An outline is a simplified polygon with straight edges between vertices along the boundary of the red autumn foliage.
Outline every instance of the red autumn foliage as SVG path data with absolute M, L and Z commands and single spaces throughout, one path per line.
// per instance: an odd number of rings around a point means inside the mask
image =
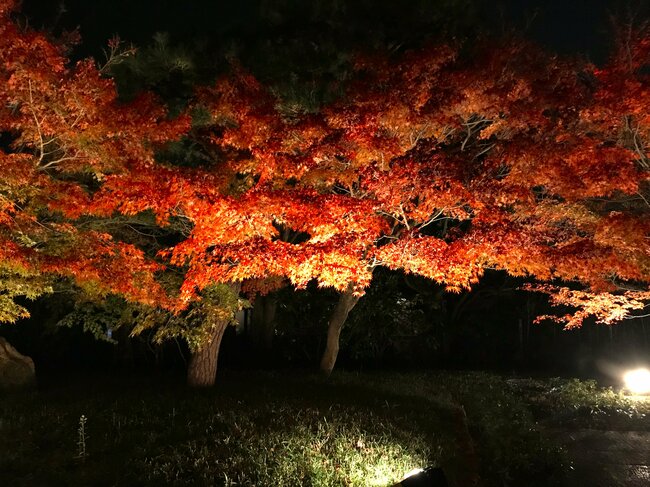
M 627 64 L 617 58 L 602 68 L 552 56 L 526 43 L 495 45 L 462 56 L 450 47 L 431 47 L 397 58 L 359 58 L 355 80 L 344 98 L 316 114 L 287 118 L 276 108 L 277 100 L 255 79 L 240 68 L 211 87 L 199 89 L 193 104 L 211 114 L 210 126 L 191 130 L 187 115 L 171 120 L 156 98 L 146 95 L 129 104 L 118 102 L 114 84 L 89 60 L 70 66 L 59 48 L 42 34 L 19 29 L 10 19 L 11 2 L 0 2 L 0 130 L 12 135 L 11 147 L 0 152 L 3 179 L 0 191 L 0 234 L 6 245 L 2 259 L 21 259 L 43 272 L 63 274 L 133 299 L 181 309 L 211 283 L 286 279 L 299 288 L 313 280 L 343 292 L 352 284 L 358 295 L 371 283 L 373 267 L 381 265 L 428 277 L 455 291 L 471 287 L 488 268 L 547 282 L 573 282 L 584 287 L 580 295 L 554 287 L 553 300 L 581 308 L 567 323 L 572 327 L 591 314 L 608 323 L 623 316 L 646 299 L 650 274 L 647 142 L 650 138 L 648 75 L 642 69 L 648 62 L 649 36 L 640 32 Z M 187 238 L 158 255 L 156 263 L 133 246 L 84 229 L 83 219 L 137 214 L 151 210 L 162 227 L 175 218 L 187 222 Z M 185 135 L 203 146 L 212 163 L 190 168 L 176 167 L 154 157 L 154 148 Z M 185 271 L 179 297 L 168 297 L 154 277 L 163 264 Z M 65 234 L 67 244 L 48 252 L 25 241 L 56 241 L 57 232 Z M 90 173 L 98 189 L 91 191 L 73 176 Z M 62 223 L 42 219 L 44 210 L 61 217 Z M 616 294 L 621 282 L 638 290 Z

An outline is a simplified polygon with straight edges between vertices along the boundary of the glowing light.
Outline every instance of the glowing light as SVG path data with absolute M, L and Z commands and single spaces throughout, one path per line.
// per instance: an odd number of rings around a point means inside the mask
M 402 487 L 448 487 L 449 485 L 443 470 L 439 467 L 428 467 L 424 469 L 414 469 L 407 473 L 406 475 L 398 485 Z
M 414 468 L 405 474 L 402 479 L 403 480 L 418 474 L 423 472 L 423 469 L 419 468 Z
M 642 368 L 626 372 L 624 376 L 625 388 L 633 394 L 646 394 L 650 393 L 650 370 Z

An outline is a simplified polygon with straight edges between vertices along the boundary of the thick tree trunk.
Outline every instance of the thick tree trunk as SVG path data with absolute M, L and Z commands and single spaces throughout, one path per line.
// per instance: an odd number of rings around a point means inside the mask
M 322 372 L 329 376 L 333 369 L 338 355 L 339 347 L 339 339 L 341 330 L 347 318 L 349 313 L 357 303 L 359 301 L 359 297 L 353 295 L 353 287 L 351 284 L 346 291 L 340 295 L 338 302 L 329 319 L 326 348 L 321 359 L 320 368 Z
M 210 387 L 214 385 L 216 377 L 218 357 L 220 345 L 225 331 L 228 325 L 228 321 L 224 321 L 217 323 L 212 331 L 210 342 L 205 344 L 201 349 L 192 354 L 188 365 L 187 382 L 190 387 Z
M 190 387 L 210 387 L 214 385 L 216 377 L 219 350 L 224 333 L 230 322 L 230 319 L 223 319 L 215 322 L 210 334 L 209 341 L 204 344 L 202 348 L 192 353 L 188 366 L 187 377 L 187 382 Z M 233 293 L 238 295 L 241 287 L 241 283 L 237 282 L 228 285 Z

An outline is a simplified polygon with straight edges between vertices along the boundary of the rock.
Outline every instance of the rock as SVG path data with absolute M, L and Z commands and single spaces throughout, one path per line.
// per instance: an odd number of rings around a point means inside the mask
M 0 389 L 13 389 L 30 387 L 35 385 L 35 367 L 32 359 L 19 353 L 5 338 L 0 337 Z

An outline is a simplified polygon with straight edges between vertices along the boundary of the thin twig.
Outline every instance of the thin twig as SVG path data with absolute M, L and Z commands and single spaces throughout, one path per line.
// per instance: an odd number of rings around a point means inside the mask
M 40 164 L 44 157 L 44 141 L 43 134 L 41 129 L 41 125 L 34 109 L 34 105 L 32 85 L 30 78 L 28 81 L 29 98 L 30 104 L 29 104 L 32 115 L 35 122 L 39 138 L 40 146 L 40 156 L 37 165 L 41 165 Z

